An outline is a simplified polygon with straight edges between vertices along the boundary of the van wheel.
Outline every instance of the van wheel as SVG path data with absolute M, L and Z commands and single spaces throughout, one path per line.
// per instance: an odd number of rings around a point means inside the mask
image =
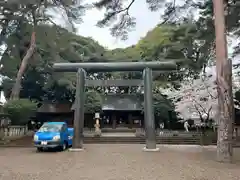
M 43 152 L 43 148 L 39 147 L 37 148 L 37 152 Z
M 68 145 L 65 141 L 61 147 L 61 150 L 64 151 L 68 148 Z

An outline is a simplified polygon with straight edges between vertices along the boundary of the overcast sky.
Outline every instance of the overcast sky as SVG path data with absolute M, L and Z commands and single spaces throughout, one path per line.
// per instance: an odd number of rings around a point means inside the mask
M 141 38 L 145 36 L 148 31 L 152 29 L 161 21 L 160 17 L 164 10 L 160 10 L 156 12 L 152 12 L 149 10 L 145 0 L 139 0 L 135 1 L 130 10 L 130 15 L 136 18 L 136 26 L 134 31 L 129 32 L 129 36 L 127 40 L 123 41 L 111 36 L 109 28 L 100 28 L 96 26 L 98 20 L 100 20 L 103 16 L 105 11 L 104 9 L 101 11 L 96 9 L 88 10 L 83 17 L 83 23 L 76 25 L 77 29 L 77 34 L 88 37 L 91 37 L 96 40 L 102 45 L 108 49 L 121 48 L 127 47 L 137 43 Z M 90 4 L 99 0 L 82 0 L 83 4 L 86 2 Z M 58 17 L 57 20 L 61 25 L 63 20 L 61 15 L 57 14 Z M 130 0 L 126 0 L 126 6 L 128 5 Z M 198 13 L 196 11 L 196 18 L 198 17 Z M 229 49 L 232 51 L 232 48 Z
M 147 32 L 155 27 L 160 21 L 160 15 L 161 11 L 155 12 L 153 12 L 149 11 L 148 7 L 146 4 L 145 0 L 138 0 L 133 4 L 130 10 L 130 14 L 136 18 L 137 25 L 136 26 L 135 31 L 129 33 L 129 37 L 127 41 L 122 41 L 111 36 L 109 29 L 110 28 L 100 28 L 96 26 L 97 21 L 100 20 L 104 13 L 104 10 L 100 11 L 96 9 L 90 10 L 89 9 L 83 17 L 83 23 L 78 25 L 77 26 L 77 30 L 78 34 L 84 36 L 91 37 L 96 40 L 102 45 L 110 49 L 119 48 L 123 48 L 137 43 L 140 38 L 145 36 Z M 89 0 L 86 2 L 90 3 L 98 0 Z M 61 16 L 57 19 L 61 20 Z

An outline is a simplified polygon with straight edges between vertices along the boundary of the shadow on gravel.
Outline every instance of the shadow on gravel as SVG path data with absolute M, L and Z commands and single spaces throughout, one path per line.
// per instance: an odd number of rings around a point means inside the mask
M 212 150 L 206 149 L 202 150 L 202 152 L 197 154 L 199 155 L 197 156 L 202 156 L 199 158 L 205 158 L 203 159 L 209 160 L 215 162 L 216 162 L 217 155 L 216 148 L 214 149 L 210 149 Z M 234 165 L 234 164 L 236 165 L 240 165 L 240 148 L 234 148 L 233 153 L 233 160 L 232 164 Z
M 45 154 L 58 153 L 63 153 L 68 151 L 68 149 L 67 149 L 64 151 L 61 150 L 57 148 L 52 149 L 54 148 L 46 149 L 42 150 L 44 151 L 38 151 L 35 147 L 34 149 L 33 147 L 32 152 L 42 154 L 47 153 Z

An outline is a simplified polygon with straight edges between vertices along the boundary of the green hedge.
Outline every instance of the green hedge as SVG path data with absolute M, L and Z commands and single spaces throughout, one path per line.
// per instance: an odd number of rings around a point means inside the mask
M 12 125 L 24 125 L 29 121 L 30 117 L 34 115 L 36 113 L 37 109 L 37 104 L 33 102 L 28 99 L 20 99 L 16 100 L 10 100 L 5 104 L 3 108 L 4 108 L 4 112 L 8 114 L 11 120 Z

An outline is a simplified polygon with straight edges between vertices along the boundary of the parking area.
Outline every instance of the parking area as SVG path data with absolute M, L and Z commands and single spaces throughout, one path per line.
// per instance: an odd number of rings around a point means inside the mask
M 3 180 L 85 180 L 169 180 L 227 180 L 240 180 L 240 150 L 236 149 L 235 156 L 235 160 L 234 164 L 222 164 L 214 161 L 215 153 L 215 147 L 204 148 L 193 146 L 159 146 L 160 152 L 142 152 L 142 145 L 122 145 L 118 144 L 114 145 L 104 144 L 87 144 L 85 150 L 80 152 L 45 152 L 37 153 L 34 148 L 0 148 L 0 179 Z

